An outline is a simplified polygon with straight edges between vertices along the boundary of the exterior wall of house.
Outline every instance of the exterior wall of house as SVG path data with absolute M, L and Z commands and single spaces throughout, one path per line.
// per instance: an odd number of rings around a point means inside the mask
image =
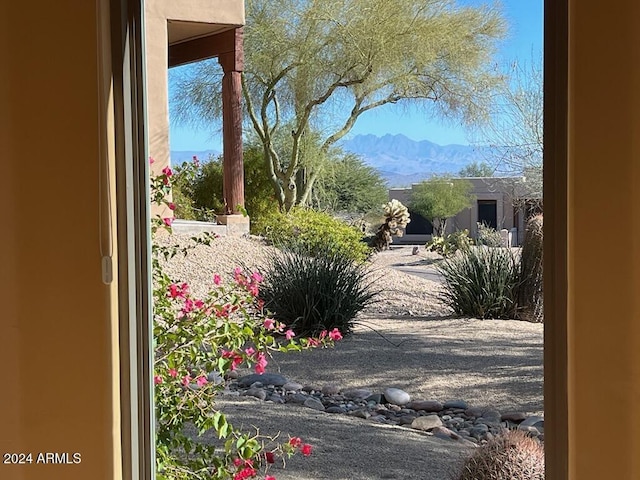
M 472 207 L 465 209 L 448 221 L 446 233 L 450 233 L 457 230 L 467 229 L 473 239 L 477 237 L 478 206 L 478 200 L 495 200 L 496 204 L 497 230 L 504 228 L 510 230 L 514 227 L 518 229 L 518 237 L 523 229 L 523 221 L 518 225 L 514 225 L 514 210 L 513 201 L 517 191 L 519 179 L 509 178 L 467 178 L 473 184 L 472 194 L 475 198 Z M 406 234 L 394 240 L 395 244 L 422 243 L 427 241 L 431 238 L 431 234 Z M 396 199 L 406 205 L 410 202 L 412 188 L 394 188 L 389 190 L 389 199 Z M 513 239 L 515 244 L 518 239 Z
M 99 239 L 105 240 L 110 227 L 106 217 L 101 232 L 99 218 L 99 134 L 107 134 L 108 120 L 106 110 L 101 112 L 97 81 L 96 3 L 83 0 L 62 0 L 54 2 L 5 2 L 2 7 L 0 37 L 3 45 L 0 81 L 0 161 L 2 165 L 2 214 L 0 229 L 0 364 L 3 368 L 0 401 L 0 453 L 32 453 L 33 465 L 0 465 L 0 477 L 4 480 L 85 479 L 108 480 L 120 478 L 120 426 L 116 281 L 109 286 L 102 283 Z M 80 464 L 36 464 L 38 451 L 65 454 L 80 453 Z
M 149 154 L 155 161 L 152 167 L 152 172 L 157 174 L 170 163 L 169 126 L 168 67 L 168 50 L 169 44 L 168 21 L 195 22 L 200 26 L 193 33 L 201 33 L 202 24 L 210 24 L 209 31 L 219 31 L 244 24 L 244 2 L 240 0 L 146 0 L 145 5 L 145 37 L 147 92 L 147 106 Z M 152 215 L 159 215 L 163 217 L 173 216 L 172 212 L 165 207 L 154 206 L 152 208 Z

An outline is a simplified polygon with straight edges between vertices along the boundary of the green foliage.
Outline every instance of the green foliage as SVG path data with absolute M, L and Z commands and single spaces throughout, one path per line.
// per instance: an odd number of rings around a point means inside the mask
M 290 0 L 246 0 L 245 67 L 243 77 L 243 91 L 248 120 L 261 143 L 278 203 L 287 211 L 295 205 L 306 204 L 314 183 L 320 174 L 312 164 L 305 163 L 304 140 L 316 129 L 320 154 L 324 154 L 351 130 L 359 116 L 368 111 L 389 104 L 419 104 L 431 114 L 457 118 L 469 124 L 482 120 L 492 99 L 492 91 L 499 79 L 494 70 L 493 55 L 505 29 L 500 12 L 493 6 L 459 6 L 453 2 L 409 0 L 325 0 L 321 2 Z M 218 91 L 220 71 L 214 61 L 194 65 L 185 77 L 176 82 L 176 96 L 171 100 L 174 113 L 183 120 L 206 123 L 222 118 Z
M 459 230 L 443 237 L 433 237 L 431 241 L 427 243 L 425 247 L 427 251 L 435 252 L 446 258 L 455 254 L 458 250 L 462 251 L 466 251 L 473 245 L 473 241 L 469 236 L 469 231 L 465 229 L 463 230 Z
M 502 247 L 503 243 L 501 233 L 489 226 L 483 223 L 477 223 L 477 233 L 476 244 L 491 247 Z
M 521 256 L 521 274 L 523 283 L 520 292 L 520 302 L 523 306 L 522 318 L 531 321 L 540 322 L 544 322 L 543 275 L 543 215 L 536 215 L 528 220 L 525 233 Z
M 271 452 L 274 457 L 290 457 L 300 448 L 300 442 L 277 444 L 276 440 L 244 433 L 231 425 L 215 404 L 215 396 L 224 389 L 223 377 L 240 365 L 253 366 L 258 374 L 264 372 L 270 351 L 297 351 L 316 346 L 327 346 L 339 338 L 335 335 L 318 339 L 302 338 L 296 341 L 288 334 L 285 341 L 275 339 L 275 334 L 284 332 L 285 325 L 268 318 L 257 296 L 261 277 L 257 272 L 250 274 L 238 269 L 234 272 L 234 282 L 224 286 L 214 275 L 212 288 L 202 297 L 194 297 L 188 284 L 171 279 L 162 268 L 161 258 L 167 259 L 179 254 L 188 254 L 189 247 L 163 246 L 154 241 L 152 246 L 154 365 L 154 387 L 156 463 L 157 480 L 230 480 L 234 478 L 252 478 L 268 469 L 263 452 Z M 172 171 L 167 168 L 161 176 L 151 179 L 152 201 L 157 204 L 168 204 L 166 198 L 171 188 Z M 153 237 L 160 228 L 171 229 L 159 217 L 152 222 Z M 213 242 L 212 236 L 192 238 L 192 246 Z M 199 437 L 211 430 L 219 442 L 204 441 Z M 187 426 L 195 427 L 195 437 L 188 432 Z
M 444 236 L 447 220 L 472 205 L 473 199 L 471 192 L 473 185 L 468 180 L 456 179 L 444 176 L 425 181 L 413 186 L 409 208 L 430 221 L 434 227 L 434 236 Z
M 466 166 L 459 171 L 458 175 L 461 177 L 492 177 L 494 174 L 494 168 L 484 161 L 480 162 L 474 161 L 472 163 Z
M 327 213 L 304 208 L 298 207 L 287 213 L 278 213 L 269 217 L 266 221 L 263 233 L 266 238 L 278 247 L 302 249 L 311 255 L 321 254 L 327 251 L 345 256 L 355 261 L 362 262 L 370 255 L 370 249 L 362 240 L 363 236 L 361 231 L 333 217 Z
M 303 249 L 293 247 L 272 258 L 265 272 L 265 281 L 259 296 L 265 301 L 265 307 L 274 313 L 276 319 L 289 325 L 298 334 L 309 335 L 336 328 L 344 335 L 352 331 L 357 313 L 373 302 L 379 292 L 373 289 L 369 271 L 365 264 L 357 263 L 342 251 L 323 249 L 311 256 Z
M 327 210 L 335 213 L 340 212 L 365 214 L 377 208 L 387 200 L 388 193 L 385 181 L 375 169 L 365 164 L 357 155 L 347 154 L 330 163 L 327 168 L 328 172 L 318 180 L 314 192 L 314 207 L 323 210 Z
M 446 260 L 437 266 L 445 281 L 443 293 L 440 298 L 459 315 L 477 318 L 490 318 L 513 319 L 517 318 L 519 312 L 518 301 L 518 292 L 520 285 L 520 272 L 518 260 L 510 249 L 481 247 L 473 247 L 462 253 Z
M 485 444 L 474 450 L 473 454 L 469 457 L 463 466 L 460 473 L 455 479 L 459 480 L 545 480 L 545 461 L 543 444 L 536 439 L 530 437 L 524 432 L 516 430 L 508 430 L 496 436 Z

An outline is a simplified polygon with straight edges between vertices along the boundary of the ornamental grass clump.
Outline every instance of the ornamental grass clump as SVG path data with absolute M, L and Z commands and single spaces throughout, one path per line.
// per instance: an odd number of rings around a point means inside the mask
M 518 303 L 518 292 L 520 285 L 520 272 L 518 258 L 507 248 L 472 247 L 467 250 L 439 264 L 437 268 L 445 280 L 443 292 L 440 297 L 456 314 L 466 316 L 485 319 L 489 318 L 512 319 L 517 318 L 519 310 Z
M 484 445 L 476 449 L 473 454 L 463 465 L 461 473 L 457 476 L 455 480 L 544 480 L 545 476 L 544 447 L 538 440 L 530 437 L 524 432 L 516 430 L 510 430 L 496 436 Z
M 326 249 L 322 254 L 310 255 L 303 249 L 290 248 L 272 258 L 264 272 L 264 282 L 259 295 L 264 302 L 265 308 L 272 312 L 276 319 L 288 325 L 298 334 L 309 335 L 336 328 L 344 335 L 352 332 L 356 315 L 375 300 L 379 292 L 373 285 L 372 271 L 365 265 L 356 262 L 342 253 Z

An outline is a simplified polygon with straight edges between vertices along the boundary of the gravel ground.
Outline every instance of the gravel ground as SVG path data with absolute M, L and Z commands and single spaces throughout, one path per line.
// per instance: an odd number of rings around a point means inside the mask
M 279 372 L 294 382 L 321 387 L 327 383 L 343 387 L 362 387 L 379 392 L 387 387 L 402 388 L 415 399 L 446 401 L 461 398 L 473 406 L 522 411 L 529 414 L 542 414 L 543 351 L 543 325 L 517 321 L 460 319 L 451 318 L 449 310 L 437 298 L 440 283 L 402 272 L 396 268 L 428 266 L 438 260 L 437 255 L 423 252 L 414 257 L 409 246 L 384 252 L 373 257 L 371 266 L 385 292 L 384 301 L 361 313 L 355 332 L 331 349 L 274 355 L 266 371 Z M 469 449 L 451 441 L 399 427 L 382 426 L 369 421 L 316 412 L 308 408 L 262 402 L 244 397 L 223 397 L 218 402 L 232 421 L 247 428 L 256 427 L 263 435 L 274 435 L 283 432 L 302 437 L 316 446 L 311 458 L 293 458 L 284 470 L 276 466 L 272 473 L 280 480 L 309 479 L 386 479 L 449 480 Z M 258 239 L 219 238 L 209 247 L 199 246 L 185 259 L 173 259 L 166 264 L 173 278 L 190 282 L 196 294 L 204 292 L 215 272 L 227 277 L 237 264 L 260 268 L 273 250 Z M 183 243 L 187 237 L 174 235 L 163 241 Z

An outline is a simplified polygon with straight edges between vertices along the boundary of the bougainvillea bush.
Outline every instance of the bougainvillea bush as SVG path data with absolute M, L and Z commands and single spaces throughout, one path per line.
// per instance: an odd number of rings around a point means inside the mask
M 155 354 L 154 365 L 154 392 L 156 420 L 156 480 L 197 480 L 222 479 L 241 480 L 253 478 L 276 479 L 268 473 L 269 464 L 299 452 L 305 456 L 311 454 L 312 447 L 297 436 L 281 441 L 238 431 L 226 419 L 224 414 L 215 407 L 215 397 L 224 387 L 225 375 L 242 366 L 252 367 L 258 374 L 264 373 L 271 351 L 297 351 L 308 348 L 329 346 L 342 336 L 337 332 L 323 332 L 321 338 L 297 338 L 293 331 L 269 316 L 258 296 L 262 278 L 260 274 L 236 268 L 232 282 L 224 285 L 219 275 L 212 276 L 209 292 L 201 297 L 194 296 L 189 285 L 170 278 L 162 268 L 160 259 L 188 253 L 188 247 L 160 246 L 153 242 L 153 297 Z M 166 199 L 171 185 L 172 170 L 165 168 L 160 176 L 151 179 L 152 201 L 172 207 Z M 219 443 L 204 443 L 187 432 L 190 425 L 195 427 L 199 436 L 212 429 L 219 439 Z M 170 229 L 171 220 L 167 218 L 153 220 L 152 233 L 154 237 L 162 229 Z M 213 236 L 192 238 L 193 245 L 215 241 Z

